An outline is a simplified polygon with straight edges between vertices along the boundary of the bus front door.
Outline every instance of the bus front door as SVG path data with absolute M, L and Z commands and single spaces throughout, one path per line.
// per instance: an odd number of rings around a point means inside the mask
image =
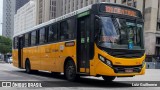
M 23 50 L 23 37 L 19 37 L 18 40 L 18 67 L 21 68 L 22 68 L 22 62 Z
M 89 35 L 90 27 L 89 29 L 90 25 L 89 26 L 90 21 L 88 20 L 90 20 L 88 16 L 86 17 L 84 17 L 78 18 L 77 33 L 77 71 L 80 73 L 84 73 L 89 74 L 90 70 L 89 72 L 89 65 L 90 67 L 89 62 L 89 39 L 90 41 Z

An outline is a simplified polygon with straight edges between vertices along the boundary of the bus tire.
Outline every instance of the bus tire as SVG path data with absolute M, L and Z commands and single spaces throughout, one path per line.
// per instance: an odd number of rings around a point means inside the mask
M 31 73 L 31 69 L 30 62 L 28 59 L 25 64 L 26 73 L 30 74 Z
M 105 80 L 103 81 L 110 82 L 111 82 L 117 77 L 113 76 L 103 76 L 101 77 Z
M 64 70 L 65 68 L 64 73 L 64 74 L 67 80 L 71 81 L 75 81 L 77 77 L 76 72 L 76 67 L 73 61 L 71 60 L 69 60 L 68 62 L 67 60 Z

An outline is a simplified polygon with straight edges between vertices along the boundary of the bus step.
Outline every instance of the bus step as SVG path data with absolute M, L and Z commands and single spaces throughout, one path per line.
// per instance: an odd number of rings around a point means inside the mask
M 76 74 L 87 76 L 89 75 L 89 73 L 85 73 L 79 72 Z

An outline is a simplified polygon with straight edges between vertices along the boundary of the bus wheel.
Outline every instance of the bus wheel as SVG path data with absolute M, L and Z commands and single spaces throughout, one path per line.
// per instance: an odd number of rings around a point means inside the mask
M 26 71 L 28 74 L 31 73 L 31 69 L 29 60 L 27 60 L 25 64 L 25 67 Z
M 71 81 L 75 81 L 76 79 L 76 67 L 73 61 L 70 60 L 66 63 L 65 68 L 64 74 L 67 80 Z
M 112 82 L 115 78 L 115 76 L 102 76 L 103 79 L 107 82 Z

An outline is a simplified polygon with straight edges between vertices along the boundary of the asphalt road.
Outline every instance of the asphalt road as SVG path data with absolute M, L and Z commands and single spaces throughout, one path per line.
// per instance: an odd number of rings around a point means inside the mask
M 81 77 L 81 79 L 75 82 L 70 82 L 66 80 L 65 79 L 63 75 L 61 75 L 57 77 L 53 77 L 53 75 L 48 72 L 41 71 L 37 73 L 29 74 L 25 73 L 25 70 L 23 69 L 19 69 L 13 66 L 12 64 L 0 63 L 0 81 L 35 81 L 39 81 L 43 83 L 46 83 L 47 86 L 51 86 L 50 87 L 36 88 L 0 88 L 0 90 L 3 89 L 3 90 L 8 89 L 14 90 L 12 89 L 24 89 L 22 90 L 29 89 L 37 89 L 48 90 L 52 89 L 59 90 L 59 89 L 64 90 L 71 90 L 69 89 L 76 90 L 89 90 L 106 89 L 118 89 L 126 90 L 130 89 L 133 90 L 138 89 L 142 90 L 145 89 L 151 90 L 149 89 L 156 90 L 160 90 L 160 87 L 133 87 L 133 84 L 140 83 L 142 82 L 140 81 L 145 81 L 142 83 L 148 83 L 146 82 L 153 83 L 155 82 L 153 81 L 159 81 L 160 84 L 160 70 L 158 69 L 150 69 L 146 70 L 146 74 L 141 76 L 130 77 L 126 78 L 116 78 L 113 83 L 108 83 L 104 82 L 102 78 L 100 77 Z M 139 81 L 141 82 L 136 82 Z M 154 82 L 151 82 L 152 81 Z

